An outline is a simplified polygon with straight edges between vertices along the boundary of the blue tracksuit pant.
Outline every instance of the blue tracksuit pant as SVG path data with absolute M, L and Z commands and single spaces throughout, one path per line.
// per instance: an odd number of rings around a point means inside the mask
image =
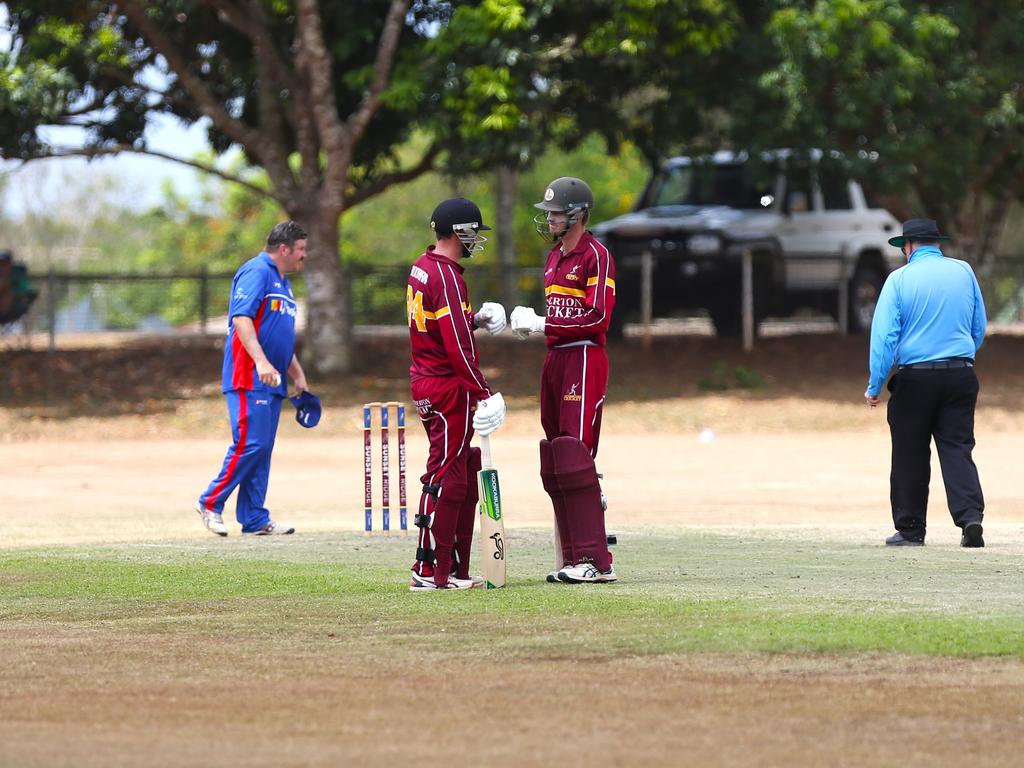
M 227 499 L 237 486 L 239 490 L 236 505 L 236 519 L 241 524 L 243 532 L 252 532 L 264 527 L 270 520 L 270 515 L 264 504 L 267 491 L 271 460 L 283 399 L 263 391 L 235 390 L 225 393 L 232 430 L 233 444 L 228 450 L 220 472 L 199 498 L 199 503 L 207 509 L 221 514 Z

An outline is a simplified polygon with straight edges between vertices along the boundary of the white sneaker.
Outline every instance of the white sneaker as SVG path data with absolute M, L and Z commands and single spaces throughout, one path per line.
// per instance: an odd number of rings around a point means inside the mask
M 409 581 L 409 592 L 429 592 L 433 590 L 468 590 L 483 584 L 483 580 L 478 577 L 471 577 L 468 579 L 457 579 L 451 574 L 449 578 L 449 583 L 442 587 L 438 587 L 434 582 L 434 577 L 424 577 L 414 570 L 412 577 Z
M 473 575 L 469 575 L 466 580 L 458 579 L 453 574 L 451 578 L 455 579 L 460 582 L 468 580 L 468 581 L 472 582 L 472 588 L 481 588 L 485 586 L 485 581 L 482 576 Z
M 228 536 L 228 531 L 222 518 L 221 514 L 205 509 L 201 504 L 197 504 L 196 510 L 202 519 L 204 525 L 210 532 L 220 536 Z
M 558 572 L 558 580 L 569 583 L 609 583 L 617 580 L 613 565 L 607 572 L 602 572 L 591 563 L 581 563 L 579 564 L 565 567 Z
M 243 535 L 287 535 L 295 533 L 294 527 L 289 527 L 271 520 L 263 528 L 249 532 L 243 531 Z

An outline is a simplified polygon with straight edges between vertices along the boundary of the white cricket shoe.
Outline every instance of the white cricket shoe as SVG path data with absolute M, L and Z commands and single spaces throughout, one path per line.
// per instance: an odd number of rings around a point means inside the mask
M 263 528 L 250 532 L 243 531 L 243 535 L 287 535 L 295 533 L 294 527 L 289 527 L 271 520 Z
M 205 509 L 201 504 L 197 504 L 196 511 L 202 519 L 204 525 L 210 532 L 220 536 L 227 536 L 228 532 L 227 528 L 222 518 L 221 514 Z
M 591 563 L 584 563 L 567 566 L 560 570 L 557 575 L 560 581 L 568 583 L 609 583 L 617 580 L 613 565 L 607 572 L 602 572 Z
M 479 584 L 482 585 L 483 581 L 480 577 L 465 579 L 458 579 L 454 575 L 450 575 L 446 586 L 442 587 L 437 587 L 432 576 L 428 577 L 412 572 L 409 587 L 410 591 L 431 591 L 441 589 L 450 589 L 454 590 L 465 589 L 470 589 Z

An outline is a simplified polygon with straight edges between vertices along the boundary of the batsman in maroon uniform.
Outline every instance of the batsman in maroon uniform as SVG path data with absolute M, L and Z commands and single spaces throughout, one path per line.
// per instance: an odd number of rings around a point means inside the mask
M 595 465 L 609 368 L 605 345 L 615 300 L 615 265 L 611 253 L 585 228 L 595 199 L 588 185 L 578 178 L 561 177 L 548 184 L 543 201 L 534 206 L 544 212 L 535 218 L 539 233 L 556 243 L 545 260 L 545 317 L 538 316 L 531 307 L 515 307 L 510 317 L 513 333 L 521 339 L 533 333 L 544 333 L 548 350 L 541 376 L 541 421 L 546 438 L 540 441 L 541 479 L 553 505 L 561 568 L 548 576 L 548 581 L 570 583 L 605 583 L 617 580 L 606 541 L 603 497 Z
M 419 529 L 418 549 L 410 583 L 411 591 L 470 588 L 477 582 L 468 572 L 478 496 L 476 473 L 481 469 L 481 450 L 469 446 L 474 429 L 484 436 L 497 429 L 504 419 L 505 407 L 501 393 L 492 392 L 480 370 L 474 332 L 479 326 L 496 335 L 507 326 L 503 305 L 486 301 L 476 313 L 472 311 L 460 261 L 484 250 L 481 231 L 491 229 L 483 224 L 479 207 L 465 198 L 453 198 L 438 204 L 430 220 L 436 239 L 411 267 L 407 290 L 407 305 L 412 361 L 410 372 L 412 396 L 430 442 L 426 471 L 422 476 L 423 490 L 414 523 Z

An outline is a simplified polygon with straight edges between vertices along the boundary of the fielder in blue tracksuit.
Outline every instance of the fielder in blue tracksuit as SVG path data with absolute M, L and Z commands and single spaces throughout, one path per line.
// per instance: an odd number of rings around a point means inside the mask
M 293 379 L 297 395 L 308 389 L 304 372 L 294 352 L 296 304 L 287 275 L 301 268 L 306 254 L 307 234 L 294 222 L 289 221 L 276 225 L 268 236 L 266 250 L 242 265 L 232 282 L 227 336 L 222 373 L 222 388 L 226 398 L 232 430 L 233 444 L 228 450 L 221 470 L 198 500 L 197 510 L 207 529 L 218 535 L 228 535 L 221 515 L 226 501 L 237 486 L 236 517 L 245 535 L 292 534 L 295 529 L 273 521 L 265 504 L 271 460 L 282 403 L 287 394 L 286 372 Z

